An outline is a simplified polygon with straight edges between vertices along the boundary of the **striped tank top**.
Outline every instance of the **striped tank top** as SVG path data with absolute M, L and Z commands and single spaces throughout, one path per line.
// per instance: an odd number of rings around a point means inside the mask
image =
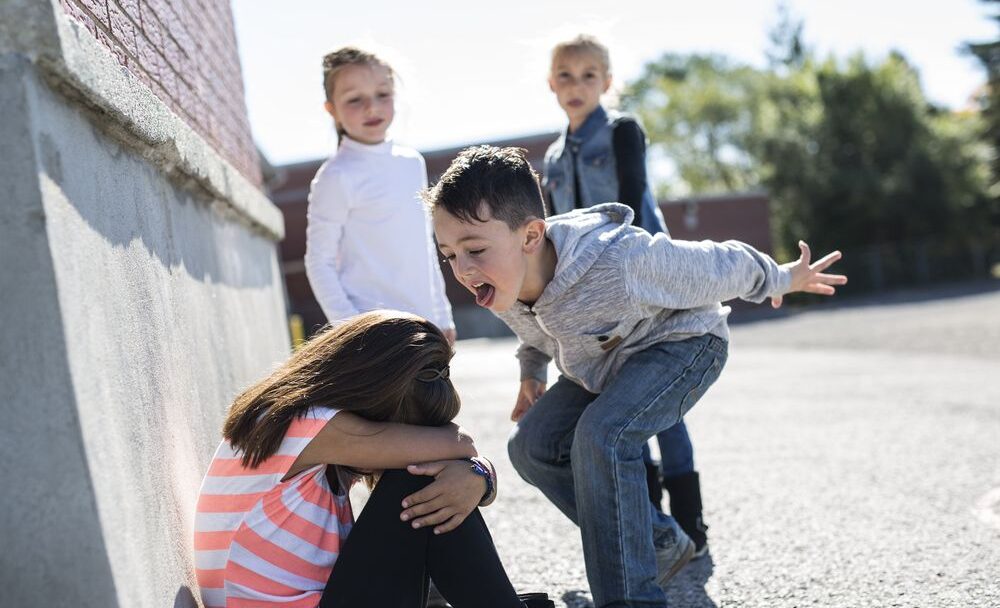
M 316 465 L 283 482 L 281 480 L 304 448 L 336 413 L 336 409 L 316 407 L 292 422 L 277 452 L 254 469 L 243 468 L 239 456 L 225 439 L 219 446 L 203 482 L 196 509 L 194 541 L 196 574 L 205 608 L 245 608 L 267 606 L 294 608 L 314 608 L 318 605 L 343 541 L 354 521 L 347 492 L 351 479 L 338 470 L 341 494 L 333 493 L 326 478 L 326 465 Z

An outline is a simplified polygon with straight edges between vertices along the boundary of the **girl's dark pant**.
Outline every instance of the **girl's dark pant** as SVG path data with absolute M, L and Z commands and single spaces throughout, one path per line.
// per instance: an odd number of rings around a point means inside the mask
M 403 470 L 385 470 L 343 545 L 321 600 L 320 608 L 424 608 L 430 577 L 441 593 L 454 608 L 521 608 L 521 604 L 503 568 L 486 525 L 477 508 L 453 531 L 435 536 L 433 526 L 417 529 L 400 519 L 403 498 L 421 489 L 434 480 L 430 477 L 412 475 Z

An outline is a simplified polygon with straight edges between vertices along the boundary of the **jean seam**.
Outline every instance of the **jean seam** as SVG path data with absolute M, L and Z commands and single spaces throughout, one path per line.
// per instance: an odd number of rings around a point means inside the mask
M 697 353 L 674 380 L 661 390 L 657 392 L 653 398 L 647 401 L 645 407 L 638 411 L 621 426 L 613 441 L 612 452 L 615 456 L 614 461 L 615 509 L 615 516 L 616 538 L 618 540 L 619 561 L 623 569 L 625 564 L 624 547 L 624 540 L 622 535 L 621 512 L 618 498 L 620 498 L 621 476 L 619 469 L 620 463 L 617 458 L 617 446 L 623 434 L 640 415 L 648 411 L 652 406 L 658 400 L 692 370 L 708 348 L 708 342 L 704 342 Z M 622 571 L 622 579 L 626 597 L 631 597 L 631 591 L 626 573 Z

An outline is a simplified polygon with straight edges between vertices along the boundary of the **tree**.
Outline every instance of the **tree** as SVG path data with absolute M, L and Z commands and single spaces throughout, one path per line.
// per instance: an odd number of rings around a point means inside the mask
M 659 60 L 647 64 L 641 77 L 626 87 L 622 97 L 623 106 L 636 112 L 644 122 L 651 139 L 676 167 L 679 180 L 674 189 L 692 193 L 739 191 L 757 187 L 759 172 L 754 159 L 747 154 L 747 139 L 751 134 L 752 120 L 749 115 L 761 92 L 758 72 L 750 67 L 734 63 L 719 55 L 689 55 L 665 54 Z
M 937 248 L 964 248 L 970 241 L 996 239 L 996 224 L 991 224 L 985 146 L 975 135 L 980 117 L 959 115 L 927 103 L 916 71 L 900 53 L 872 63 L 860 53 L 841 61 L 833 57 L 818 62 L 801 39 L 802 25 L 786 15 L 781 19 L 771 40 L 788 46 L 787 52 L 771 49 L 771 68 L 758 70 L 715 55 L 665 55 L 647 66 L 642 76 L 625 90 L 624 103 L 642 117 L 654 143 L 676 164 L 680 189 L 696 193 L 764 187 L 770 192 L 778 253 L 794 253 L 796 239 L 808 239 L 818 250 L 839 247 L 862 258 L 874 248 L 898 248 L 916 243 L 925 259 L 931 243 Z M 902 270 L 909 263 L 901 258 L 894 263 Z
M 980 61 L 987 74 L 987 85 L 980 98 L 981 112 L 984 118 L 985 136 L 992 146 L 992 159 L 993 177 L 991 189 L 991 196 L 995 199 L 1000 200 L 1000 39 L 994 41 L 967 44 L 965 49 Z M 994 5 L 996 12 L 991 18 L 1000 25 L 1000 0 L 982 0 L 984 4 Z

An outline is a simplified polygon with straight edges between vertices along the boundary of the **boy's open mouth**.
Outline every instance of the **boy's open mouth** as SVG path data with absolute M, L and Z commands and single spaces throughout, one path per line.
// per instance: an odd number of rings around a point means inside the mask
M 495 287 L 487 283 L 478 283 L 472 285 L 476 292 L 476 304 L 482 307 L 489 307 L 493 302 L 495 294 Z

